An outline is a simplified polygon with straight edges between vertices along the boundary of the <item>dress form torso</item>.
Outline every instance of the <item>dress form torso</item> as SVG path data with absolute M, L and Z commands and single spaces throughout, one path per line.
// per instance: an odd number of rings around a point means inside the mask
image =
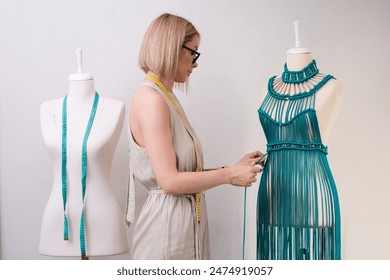
M 62 176 L 61 171 L 62 161 L 61 157 L 62 121 L 62 114 L 63 98 L 43 102 L 41 106 L 41 129 L 44 142 L 48 149 L 53 164 L 53 183 L 51 193 L 43 215 L 39 248 L 39 252 L 44 255 L 59 256 L 80 256 L 80 218 L 83 205 L 81 179 L 81 160 L 82 143 L 95 95 L 94 83 L 93 79 L 70 79 L 67 106 L 67 211 L 69 226 L 69 240 L 64 241 L 64 214 L 61 184 Z M 96 256 L 120 254 L 128 251 L 128 246 L 123 215 L 112 189 L 110 176 L 112 159 L 122 130 L 125 113 L 125 106 L 123 102 L 107 98 L 100 97 L 95 117 L 87 144 L 87 177 L 85 201 L 85 242 L 88 256 Z

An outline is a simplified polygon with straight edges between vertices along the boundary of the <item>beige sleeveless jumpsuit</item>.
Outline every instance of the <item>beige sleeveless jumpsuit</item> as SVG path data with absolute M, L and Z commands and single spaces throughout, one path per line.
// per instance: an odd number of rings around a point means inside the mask
M 204 191 L 200 196 L 200 212 L 201 216 L 200 223 L 198 223 L 195 207 L 195 198 L 194 194 L 180 195 L 173 195 L 165 194 L 157 183 L 145 149 L 136 144 L 130 131 L 129 139 L 130 151 L 130 180 L 137 179 L 137 188 L 139 183 L 148 190 L 149 194 L 140 213 L 133 232 L 132 249 L 133 259 L 210 259 L 207 212 Z M 202 171 L 203 167 L 203 158 L 201 145 L 194 130 L 190 124 L 179 101 L 174 94 L 171 94 L 181 113 L 189 131 L 188 132 L 177 112 L 160 88 L 151 82 L 147 81 L 140 86 L 150 86 L 159 92 L 164 98 L 170 110 L 170 125 L 172 132 L 172 142 L 176 153 L 177 167 L 180 172 L 196 171 L 196 159 L 193 140 L 197 148 Z M 134 198 L 129 198 L 128 203 L 128 210 L 133 207 Z M 130 189 L 129 194 L 133 193 Z

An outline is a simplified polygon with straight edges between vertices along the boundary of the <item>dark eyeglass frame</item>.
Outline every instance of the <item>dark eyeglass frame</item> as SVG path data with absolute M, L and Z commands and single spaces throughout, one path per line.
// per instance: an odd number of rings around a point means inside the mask
M 184 45 L 182 47 L 190 51 L 192 55 L 196 56 L 193 59 L 192 64 L 196 64 L 195 63 L 201 54 L 202 53 L 197 52 L 197 51 L 190 48 Z

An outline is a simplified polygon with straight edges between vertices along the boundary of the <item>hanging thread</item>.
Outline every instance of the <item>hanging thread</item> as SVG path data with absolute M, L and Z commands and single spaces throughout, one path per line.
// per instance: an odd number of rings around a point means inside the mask
M 243 214 L 244 212 L 243 219 L 243 231 L 242 250 L 242 260 L 245 260 L 246 239 L 246 221 L 247 213 L 246 215 L 247 205 L 247 187 L 245 187 L 244 192 L 244 209 Z M 256 165 L 260 164 L 264 170 L 265 164 L 265 163 L 266 162 L 262 161 L 267 155 L 267 153 L 266 153 L 258 159 L 255 163 L 255 165 Z

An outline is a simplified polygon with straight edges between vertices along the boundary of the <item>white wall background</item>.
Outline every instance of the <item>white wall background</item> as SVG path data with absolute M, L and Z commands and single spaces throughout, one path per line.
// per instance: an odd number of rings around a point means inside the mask
M 232 163 L 245 153 L 257 149 L 265 150 L 265 139 L 257 117 L 260 87 L 271 76 L 282 72 L 286 50 L 294 45 L 293 21 L 297 19 L 301 21 L 301 42 L 312 51 L 322 72 L 332 74 L 344 84 L 345 94 L 344 101 L 329 143 L 329 160 L 338 187 L 342 211 L 342 254 L 344 259 L 390 259 L 390 190 L 389 185 L 390 154 L 389 150 L 390 94 L 388 85 L 390 57 L 390 0 L 336 0 L 324 1 L 302 0 L 287 1 L 275 0 L 189 0 L 142 1 L 108 0 L 27 1 L 1 0 L 0 5 L 0 199 L 0 259 L 53 259 L 39 255 L 38 250 L 41 217 L 51 189 L 51 168 L 49 158 L 40 135 L 39 106 L 43 101 L 64 96 L 67 91 L 69 74 L 76 71 L 75 48 L 84 49 L 84 70 L 94 75 L 96 88 L 102 96 L 118 99 L 127 103 L 132 93 L 142 81 L 144 75 L 137 67 L 138 50 L 146 28 L 155 17 L 164 12 L 171 12 L 185 17 L 192 21 L 202 34 L 199 65 L 192 75 L 190 94 L 179 97 L 204 146 L 206 167 Z M 223 186 L 207 192 L 213 259 L 241 259 L 243 209 L 243 190 L 229 186 Z M 113 182 L 119 203 L 124 209 L 127 180 L 127 134 L 124 128 L 115 156 L 112 170 Z M 255 259 L 255 217 L 257 186 L 248 190 L 247 259 Z M 106 258 L 125 259 L 131 257 L 126 254 Z M 141 199 L 146 195 L 140 190 L 137 197 Z

